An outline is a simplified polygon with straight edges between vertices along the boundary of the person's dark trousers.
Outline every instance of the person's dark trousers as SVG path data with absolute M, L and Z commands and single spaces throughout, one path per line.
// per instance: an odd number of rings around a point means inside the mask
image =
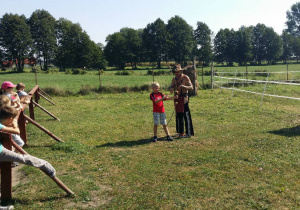
M 184 133 L 184 125 L 185 123 L 186 131 L 186 135 L 193 136 L 194 136 L 194 132 L 193 127 L 192 120 L 190 112 L 188 103 L 184 104 L 184 112 L 182 113 L 177 112 L 176 115 L 176 129 L 177 133 L 181 133 L 180 134 Z

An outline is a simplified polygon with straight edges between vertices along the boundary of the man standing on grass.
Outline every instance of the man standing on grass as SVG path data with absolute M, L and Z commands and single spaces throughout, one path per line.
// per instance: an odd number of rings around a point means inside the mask
M 172 80 L 171 84 L 169 88 L 171 95 L 175 90 L 175 94 L 178 94 L 178 100 L 174 103 L 176 114 L 176 125 L 177 137 L 190 138 L 188 137 L 194 136 L 194 132 L 193 127 L 192 120 L 189 108 L 189 101 L 188 92 L 189 90 L 193 90 L 193 86 L 191 81 L 189 77 L 187 75 L 183 74 L 183 69 L 182 69 L 180 64 L 178 64 L 174 66 L 172 71 L 175 75 L 175 76 Z M 185 123 L 185 130 L 185 134 L 184 131 L 184 125 Z

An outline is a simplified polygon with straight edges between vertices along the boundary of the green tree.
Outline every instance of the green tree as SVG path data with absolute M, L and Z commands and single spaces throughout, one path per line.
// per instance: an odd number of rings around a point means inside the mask
M 283 53 L 281 58 L 286 62 L 291 58 L 293 54 L 293 50 L 294 38 L 292 35 L 285 31 L 284 30 L 281 36 L 282 41 L 283 45 Z
M 216 35 L 215 39 L 214 39 L 215 59 L 218 63 L 222 63 L 227 62 L 228 67 L 229 66 L 232 66 L 234 62 L 235 60 L 236 62 L 236 54 L 237 44 L 236 37 L 236 33 L 232 28 L 231 30 L 227 29 L 220 29 L 220 30 Z
M 266 41 L 267 37 L 266 36 L 266 31 L 267 27 L 263 24 L 257 24 L 253 29 L 253 38 L 252 42 L 253 50 L 253 56 L 254 62 L 256 62 L 259 64 L 261 64 L 264 59 L 265 61 L 266 57 Z
M 236 60 L 237 59 L 236 61 L 240 64 L 238 65 L 246 65 L 247 63 L 248 62 L 252 60 L 252 43 L 251 45 L 253 27 L 248 27 L 243 26 L 236 32 L 237 38 Z
M 117 32 L 113 34 L 107 36 L 106 41 L 107 43 L 104 49 L 104 53 L 105 57 L 108 62 L 109 66 L 116 66 L 120 69 L 124 69 L 126 62 L 126 57 L 127 53 L 126 50 L 126 41 L 124 37 L 120 32 Z
M 137 63 L 140 61 L 142 44 L 141 31 L 130 28 L 122 28 L 120 31 L 121 35 L 123 36 L 125 40 L 126 60 L 127 63 L 131 63 L 132 68 L 135 69 L 137 68 Z
M 47 70 L 48 69 L 48 65 L 53 59 L 55 55 L 56 47 L 56 21 L 55 19 L 50 13 L 45 10 L 37 10 L 30 16 L 29 21 L 30 27 L 35 49 L 39 60 L 43 60 L 43 69 L 41 64 L 41 69 Z
M 97 43 L 97 45 L 95 42 L 91 41 L 89 49 L 90 49 L 89 53 L 90 61 L 89 67 L 100 69 L 105 69 L 106 67 L 106 62 L 104 58 L 104 54 L 102 48 L 103 45 L 101 43 Z
M 287 19 L 286 24 L 288 28 L 285 30 L 293 36 L 295 37 L 299 37 L 300 35 L 300 2 L 296 3 L 291 6 L 291 11 L 287 11 L 286 14 Z
M 197 22 L 197 27 L 194 32 L 194 36 L 196 41 L 197 46 L 196 55 L 200 58 L 198 59 L 204 63 L 204 64 L 208 65 L 209 63 L 212 59 L 213 54 L 211 53 L 213 52 L 211 44 L 211 35 L 213 34 L 212 32 L 206 24 L 202 22 Z
M 62 18 L 57 21 L 57 38 L 58 48 L 56 56 L 56 61 L 55 63 L 59 66 L 61 70 L 65 70 L 65 68 L 82 68 L 87 67 L 96 66 L 100 68 L 100 62 L 103 66 L 104 59 L 99 47 L 96 48 L 95 44 L 90 38 L 85 31 L 84 32 L 79 24 L 75 24 L 68 20 Z
M 293 44 L 293 52 L 295 57 L 296 55 L 297 63 L 300 57 L 300 37 L 294 37 Z
M 226 35 L 224 29 L 220 29 L 216 35 L 214 41 L 214 58 L 217 63 L 222 63 L 226 62 L 226 56 L 225 52 L 227 44 L 226 37 Z
M 260 65 L 263 60 L 269 61 L 267 62 L 269 63 L 273 63 L 277 61 L 280 57 L 282 54 L 282 41 L 279 35 L 275 32 L 273 28 L 269 27 L 267 27 L 263 24 L 257 24 L 253 29 L 253 49 L 254 61 L 259 63 Z
M 146 51 L 146 55 L 149 59 L 150 62 L 157 62 L 157 68 L 160 69 L 161 67 L 161 60 L 162 62 L 164 56 L 166 56 L 167 52 L 167 45 L 168 33 L 166 29 L 166 24 L 159 18 L 153 23 L 148 24 L 146 28 L 143 31 L 142 37 L 144 49 Z
M 269 27 L 266 30 L 266 58 L 265 58 L 268 62 L 270 64 L 274 64 L 279 60 L 282 55 L 283 51 L 283 45 L 281 37 L 275 32 L 273 28 Z
M 169 42 L 169 53 L 170 59 L 174 59 L 177 62 L 185 65 L 188 60 L 192 58 L 192 53 L 195 46 L 195 40 L 193 34 L 193 30 L 192 26 L 188 25 L 186 21 L 180 17 L 179 16 L 175 16 L 169 20 L 167 26 L 166 25 L 167 30 L 170 35 Z
M 23 15 L 20 16 L 15 14 L 6 14 L 0 19 L 0 45 L 5 55 L 8 59 L 13 59 L 16 65 L 18 72 L 22 72 L 24 69 L 24 64 L 23 60 L 26 58 L 30 51 L 31 47 L 32 39 L 29 26 L 26 22 L 26 17 Z

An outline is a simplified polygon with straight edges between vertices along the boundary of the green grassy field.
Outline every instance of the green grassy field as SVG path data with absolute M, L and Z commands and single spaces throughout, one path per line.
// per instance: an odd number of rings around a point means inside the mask
M 41 98 L 40 104 L 62 121 L 56 121 L 36 107 L 35 111 L 36 121 L 66 142 L 64 143 L 57 142 L 31 124 L 27 125 L 28 143 L 27 152 L 31 154 L 47 160 L 57 169 L 57 175 L 76 195 L 70 198 L 50 179 L 33 167 L 22 167 L 23 177 L 21 183 L 14 187 L 12 204 L 18 209 L 296 209 L 300 207 L 300 152 L 300 124 L 299 101 L 293 100 L 265 97 L 261 106 L 261 96 L 235 92 L 232 98 L 232 91 L 215 89 L 199 90 L 198 96 L 191 98 L 190 105 L 196 136 L 186 139 L 178 139 L 172 142 L 162 140 L 155 143 L 149 141 L 153 134 L 152 105 L 147 91 L 133 93 L 101 94 L 94 93 L 84 96 L 78 95 L 67 97 L 53 96 L 54 106 Z M 38 80 L 41 87 L 54 86 L 79 90 L 84 85 L 98 86 L 99 82 L 97 75 L 72 75 L 40 74 Z M 152 77 L 143 75 L 123 76 L 106 75 L 118 85 L 137 82 L 137 84 L 152 82 Z M 25 73 L 0 75 L 1 80 L 9 80 L 15 82 L 23 81 L 29 89 L 35 85 L 34 74 Z M 172 114 L 173 106 L 171 101 L 165 101 L 167 120 Z M 171 76 L 159 76 L 157 80 L 167 86 L 172 78 Z M 175 118 L 169 124 L 170 134 L 175 134 Z M 159 137 L 164 138 L 163 128 L 159 126 Z M 286 89 L 278 88 L 277 94 L 284 94 Z M 296 90 L 294 97 L 299 97 L 300 92 Z M 109 81 L 106 85 L 113 85 Z

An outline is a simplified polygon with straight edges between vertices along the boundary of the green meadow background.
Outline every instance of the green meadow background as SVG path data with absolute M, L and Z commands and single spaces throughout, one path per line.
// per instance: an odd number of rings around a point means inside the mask
M 20 183 L 13 188 L 13 199 L 9 204 L 14 205 L 16 209 L 296 209 L 300 207 L 300 140 L 300 123 L 299 100 L 283 99 L 258 95 L 223 89 L 199 88 L 197 96 L 190 98 L 190 107 L 196 136 L 185 139 L 177 139 L 172 142 L 165 141 L 163 129 L 159 127 L 159 142 L 150 142 L 153 135 L 152 103 L 149 99 L 150 90 L 130 92 L 111 93 L 92 91 L 79 94 L 81 89 L 99 88 L 99 76 L 96 71 L 83 75 L 68 75 L 61 73 L 38 74 L 38 84 L 43 89 L 53 91 L 52 100 L 55 106 L 41 98 L 39 104 L 62 120 L 58 121 L 35 107 L 35 117 L 37 122 L 62 139 L 65 143 L 58 142 L 31 124 L 27 125 L 28 146 L 24 148 L 28 153 L 47 160 L 56 168 L 58 178 L 76 194 L 70 197 L 49 178 L 35 168 L 26 166 L 21 168 L 22 178 Z M 105 72 L 101 76 L 101 85 L 105 87 L 131 87 L 151 84 L 153 77 L 142 71 L 132 71 L 130 76 L 115 76 L 113 71 Z M 25 82 L 27 92 L 35 86 L 35 73 L 0 74 L 1 81 L 9 80 L 14 83 Z M 300 98 L 299 86 L 266 85 L 266 93 L 291 96 Z M 286 65 L 248 67 L 248 71 L 286 71 Z M 162 92 L 167 93 L 166 89 L 173 76 L 167 75 L 154 77 L 162 86 Z M 245 67 L 235 68 L 216 67 L 217 71 L 245 72 Z M 165 101 L 167 120 L 171 117 L 174 108 L 171 101 Z M 240 87 L 262 92 L 265 86 L 263 84 Z M 174 116 L 168 127 L 172 134 L 176 134 Z M 68 90 L 71 94 L 64 96 L 57 94 L 57 90 Z M 297 71 L 300 65 L 288 65 L 289 71 Z M 210 76 L 205 76 L 205 83 L 210 84 Z M 262 79 L 267 77 L 261 76 L 254 76 Z M 300 77 L 295 73 L 295 79 Z M 199 75 L 198 82 L 202 82 Z

